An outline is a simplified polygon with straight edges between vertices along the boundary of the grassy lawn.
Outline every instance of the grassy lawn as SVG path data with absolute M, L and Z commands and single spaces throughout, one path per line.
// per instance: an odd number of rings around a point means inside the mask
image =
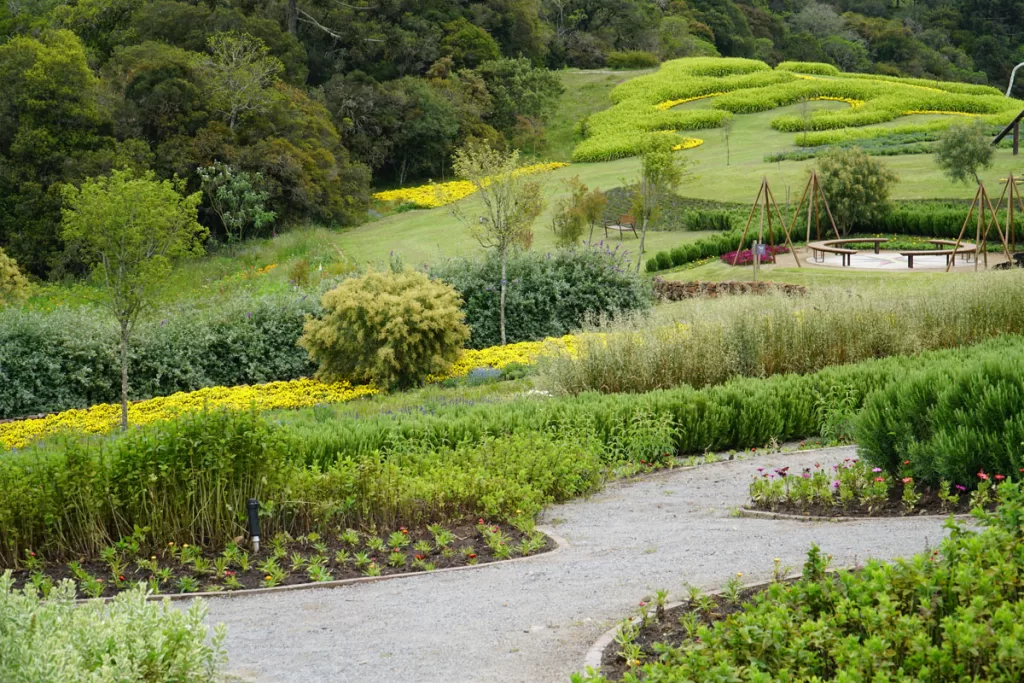
M 810 267 L 783 267 L 766 264 L 761 266 L 759 278 L 765 281 L 802 285 L 815 288 L 832 287 L 860 290 L 878 290 L 903 291 L 936 285 L 950 277 L 959 277 L 971 274 L 962 272 L 948 274 L 944 272 L 928 271 L 909 272 L 899 271 L 869 271 L 849 269 Z M 686 270 L 671 271 L 659 274 L 664 280 L 687 281 L 726 281 L 730 280 L 747 281 L 752 280 L 752 267 L 726 265 L 718 259 L 710 263 Z

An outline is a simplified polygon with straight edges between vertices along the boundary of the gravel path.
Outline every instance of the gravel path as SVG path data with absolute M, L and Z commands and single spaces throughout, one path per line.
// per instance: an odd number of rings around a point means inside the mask
M 262 682 L 441 681 L 448 683 L 489 681 L 564 682 L 579 667 L 589 646 L 605 630 L 634 609 L 641 598 L 659 588 L 670 589 L 670 598 L 680 597 L 687 582 L 709 589 L 719 587 L 737 571 L 748 581 L 769 579 L 774 557 L 797 570 L 811 542 L 818 542 L 840 567 L 867 559 L 910 555 L 938 542 L 944 534 L 941 520 L 883 519 L 837 524 L 736 518 L 730 513 L 745 501 L 747 486 L 758 467 L 789 465 L 795 469 L 817 462 L 830 465 L 852 455 L 854 449 L 831 449 L 824 451 L 768 455 L 748 460 L 666 472 L 614 484 L 592 498 L 550 508 L 541 521 L 570 542 L 570 548 L 526 562 L 337 588 L 209 600 L 210 622 L 227 624 L 230 672 L 246 680 Z

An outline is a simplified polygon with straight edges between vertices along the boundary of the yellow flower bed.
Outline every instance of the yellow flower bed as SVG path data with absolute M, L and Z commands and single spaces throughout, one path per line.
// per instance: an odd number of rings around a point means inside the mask
M 185 413 L 210 408 L 245 410 L 253 406 L 256 410 L 297 409 L 321 404 L 340 403 L 377 394 L 379 390 L 373 385 L 352 385 L 347 382 L 329 383 L 311 379 L 301 379 L 260 385 L 229 387 L 213 387 L 140 401 L 129 405 L 129 422 L 133 425 L 142 425 L 175 418 Z M 87 433 L 106 433 L 115 430 L 120 423 L 120 404 L 99 404 L 85 409 L 74 409 L 41 418 L 17 421 L 0 424 L 0 447 L 8 449 L 22 448 L 36 440 L 63 430 L 69 430 Z M 542 354 L 565 351 L 575 355 L 575 343 L 572 335 L 535 342 L 523 342 L 479 350 L 465 350 L 445 374 L 427 377 L 429 382 L 436 382 L 464 376 L 474 369 L 486 367 L 503 368 L 512 363 L 531 364 Z
M 820 96 L 811 98 L 813 101 L 835 101 L 847 103 L 853 108 L 857 108 L 864 105 L 866 101 L 848 98 L 827 96 Z
M 453 181 L 439 184 L 432 183 L 427 185 L 379 192 L 374 194 L 372 198 L 385 202 L 394 202 L 411 203 L 424 208 L 436 208 L 462 199 L 472 194 L 476 191 L 475 185 L 468 181 Z M 515 174 L 533 174 L 551 171 L 569 165 L 563 162 L 551 162 L 521 167 Z
M 694 148 L 704 144 L 704 140 L 696 138 L 684 138 L 682 143 L 675 145 L 670 149 L 673 151 L 680 151 Z
M 249 386 L 227 387 L 213 387 L 135 402 L 129 406 L 129 422 L 135 426 L 174 418 L 187 412 L 211 408 L 248 409 L 251 405 L 260 410 L 310 407 L 317 404 L 342 402 L 379 393 L 373 385 L 352 386 L 348 382 L 326 383 L 308 379 L 302 379 Z M 74 409 L 41 418 L 0 424 L 0 444 L 8 449 L 24 447 L 35 440 L 62 430 L 70 430 L 88 433 L 103 433 L 113 431 L 120 424 L 120 404 L 99 404 L 86 409 Z
M 722 95 L 727 94 L 724 92 L 715 92 L 708 94 L 683 99 L 671 100 L 665 101 L 655 105 L 655 109 L 662 111 L 670 109 L 676 106 L 690 102 Z

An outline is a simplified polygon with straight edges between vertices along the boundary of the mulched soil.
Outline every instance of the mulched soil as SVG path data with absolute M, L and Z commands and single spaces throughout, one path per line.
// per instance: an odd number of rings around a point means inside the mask
M 309 539 L 283 541 L 285 555 L 276 561 L 287 573 L 279 585 L 285 586 L 314 582 L 307 573 L 307 566 L 292 570 L 293 554 L 301 555 L 304 560 L 316 555 L 323 555 L 328 559 L 324 565 L 330 574 L 329 580 L 351 579 L 366 576 L 365 570 L 356 567 L 352 555 L 356 552 L 367 552 L 377 563 L 381 576 L 427 570 L 412 565 L 419 552 L 412 547 L 420 539 L 433 543 L 433 537 L 426 529 L 408 530 L 410 542 L 403 550 L 404 563 L 389 565 L 390 548 L 377 552 L 370 551 L 365 544 L 368 534 L 360 534 L 360 544 L 355 548 L 341 541 L 333 534 L 325 534 L 316 541 L 327 546 L 327 552 L 316 548 Z M 275 555 L 272 539 L 265 538 L 258 553 L 252 553 L 247 541 L 243 549 L 249 553 L 249 568 L 243 572 L 237 564 L 230 565 L 229 570 L 242 587 L 231 588 L 225 584 L 226 576 L 218 577 L 213 565 L 218 553 L 204 552 L 202 556 L 209 560 L 210 569 L 198 573 L 191 564 L 184 565 L 166 548 L 155 553 L 159 568 L 170 570 L 170 578 L 160 584 L 159 593 L 166 594 L 186 592 L 179 588 L 180 580 L 185 577 L 194 579 L 199 583 L 198 592 L 234 591 L 264 587 L 266 574 L 259 566 Z M 422 562 L 433 564 L 435 569 L 499 562 L 474 520 L 467 520 L 459 525 L 446 527 L 455 537 L 447 552 L 435 547 L 423 555 Z M 154 577 L 150 568 L 140 569 L 132 557 L 116 577 L 108 564 L 96 559 L 80 560 L 81 569 L 104 582 L 103 590 L 97 595 L 89 595 L 82 590 L 82 582 L 76 580 L 79 598 L 94 597 L 110 597 L 141 582 L 147 583 Z M 25 569 L 14 570 L 13 575 L 16 588 L 24 587 L 35 573 L 37 581 L 40 573 L 55 582 L 76 577 L 66 563 L 47 563 L 34 573 Z M 499 530 L 509 538 L 512 558 L 523 556 L 518 547 L 529 536 L 510 526 L 488 525 Z M 544 546 L 529 554 L 534 555 L 553 550 L 556 544 L 544 535 Z M 335 560 L 337 550 L 345 550 L 350 556 L 343 566 Z M 139 560 L 155 556 L 148 550 L 139 554 Z M 386 542 L 391 531 L 376 534 Z
M 901 517 L 931 515 L 966 514 L 970 512 L 969 494 L 960 494 L 960 505 L 953 507 L 942 501 L 935 490 L 928 488 L 918 488 L 921 497 L 912 510 L 908 511 L 902 501 L 903 485 L 899 484 L 890 491 L 889 499 L 880 505 L 868 506 L 855 501 L 847 505 L 842 505 L 837 501 L 835 505 L 828 505 L 818 502 L 805 504 L 787 501 L 771 505 L 749 504 L 750 509 L 812 517 Z
M 691 601 L 666 611 L 659 620 L 653 604 L 647 605 L 650 609 L 648 624 L 641 628 L 639 634 L 634 642 L 640 646 L 642 653 L 641 664 L 657 660 L 659 655 L 654 648 L 655 643 L 677 646 L 691 639 L 680 622 L 680 618 L 691 611 L 698 615 L 698 624 L 708 626 L 742 610 L 742 604 L 762 590 L 756 588 L 739 591 L 739 600 L 732 602 L 721 596 L 710 596 L 712 606 L 707 613 L 702 612 L 695 602 Z M 601 674 L 611 681 L 620 681 L 630 669 L 626 661 L 620 654 L 620 645 L 613 641 L 604 651 L 601 666 Z

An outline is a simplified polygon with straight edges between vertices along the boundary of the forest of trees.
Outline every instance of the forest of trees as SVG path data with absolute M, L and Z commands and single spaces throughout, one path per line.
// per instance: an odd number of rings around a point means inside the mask
M 219 162 L 260 175 L 279 224 L 308 220 L 338 226 L 356 223 L 366 214 L 370 186 L 450 177 L 452 152 L 470 139 L 534 149 L 563 89 L 553 68 L 592 68 L 697 55 L 749 56 L 773 63 L 786 59 L 830 62 L 843 69 L 1004 85 L 1013 66 L 1024 59 L 1024 0 L 286 0 L 10 0 L 0 6 L 0 245 L 35 277 L 73 276 L 81 266 L 60 239 L 61 187 L 122 167 L 185 179 L 192 191 L 200 187 L 197 169 Z M 200 216 L 218 234 L 212 211 Z

